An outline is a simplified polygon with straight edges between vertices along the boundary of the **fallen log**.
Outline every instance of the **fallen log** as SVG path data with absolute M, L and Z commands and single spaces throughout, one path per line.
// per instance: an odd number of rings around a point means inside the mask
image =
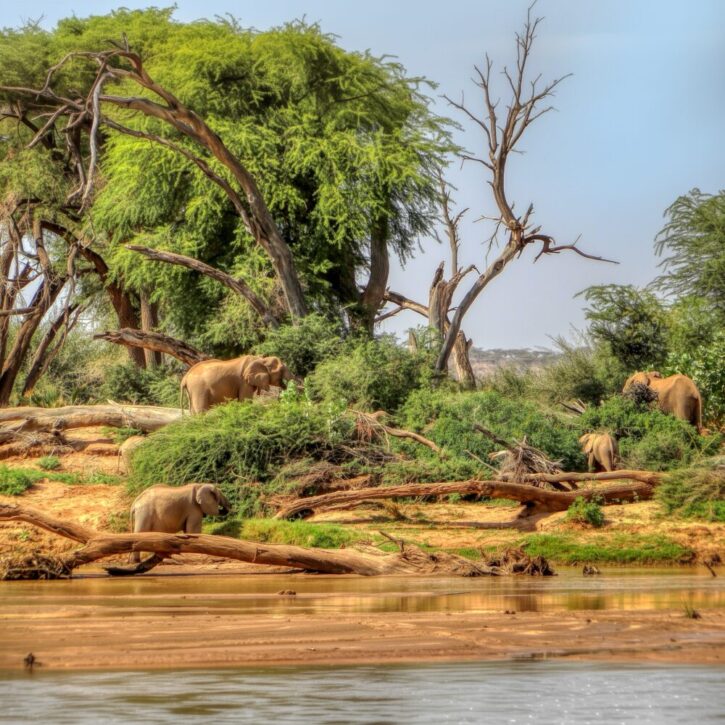
M 592 473 L 572 472 L 565 472 L 553 474 L 538 473 L 524 474 L 520 480 L 527 481 L 542 481 L 550 483 L 599 481 L 630 480 L 640 481 L 655 486 L 662 480 L 663 474 L 651 471 L 623 469 L 607 472 Z M 502 480 L 511 480 L 507 474 L 502 474 Z
M 165 534 L 161 533 L 113 534 L 95 531 L 80 524 L 59 520 L 36 509 L 15 504 L 0 504 L 0 520 L 19 520 L 80 543 L 82 548 L 57 558 L 57 568 L 68 576 L 75 568 L 107 557 L 136 552 L 149 552 L 155 555 L 153 564 L 171 555 L 192 553 L 228 558 L 263 565 L 287 567 L 309 572 L 333 574 L 357 574 L 367 576 L 398 574 L 476 576 L 506 574 L 504 569 L 443 552 L 428 553 L 413 545 L 404 545 L 398 553 L 386 554 L 370 546 L 364 550 L 343 549 L 334 551 L 287 545 L 274 545 L 204 534 Z M 111 567 L 110 572 L 127 574 L 135 573 L 134 568 L 120 571 Z M 149 570 L 148 559 L 138 570 Z
M 180 409 L 148 406 L 120 405 L 111 403 L 104 405 L 87 405 L 52 408 L 26 407 L 0 409 L 0 436 L 0 444 L 10 442 L 32 433 L 44 433 L 59 435 L 63 430 L 96 426 L 121 427 L 135 428 L 145 432 L 151 432 L 180 419 L 181 413 Z
M 99 339 L 132 348 L 140 348 L 168 354 L 176 358 L 185 364 L 189 366 L 211 357 L 184 342 L 160 333 L 129 328 L 122 328 L 114 331 L 107 331 L 94 335 L 94 339 Z
M 582 497 L 588 500 L 595 498 L 604 504 L 649 499 L 653 493 L 654 485 L 640 480 L 624 481 L 594 488 L 571 491 L 556 491 L 530 485 L 497 480 L 486 481 L 470 480 L 468 481 L 425 484 L 407 484 L 399 486 L 365 488 L 352 491 L 338 491 L 322 495 L 299 499 L 279 510 L 273 518 L 284 519 L 302 515 L 308 516 L 316 511 L 336 506 L 377 499 L 445 496 L 453 493 L 507 499 L 521 502 L 526 508 L 520 515 L 527 516 L 545 512 L 565 511 L 577 498 Z

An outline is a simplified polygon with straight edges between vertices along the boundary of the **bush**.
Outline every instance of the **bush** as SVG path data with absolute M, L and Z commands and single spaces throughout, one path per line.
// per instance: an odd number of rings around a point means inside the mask
M 321 363 L 307 381 L 312 396 L 317 399 L 345 406 L 351 405 L 368 410 L 382 409 L 389 412 L 395 412 L 414 389 L 419 387 L 430 373 L 431 367 L 428 351 L 413 354 L 397 344 L 392 336 L 387 335 L 373 340 L 347 342 L 340 355 Z
M 565 518 L 567 521 L 585 525 L 589 525 L 595 528 L 599 528 L 603 526 L 604 522 L 604 512 L 599 502 L 593 499 L 588 502 L 583 496 L 579 496 L 569 507 Z
M 655 409 L 640 405 L 618 394 L 603 402 L 600 406 L 588 408 L 578 420 L 582 432 L 594 430 L 608 430 L 619 440 L 620 455 L 625 467 L 664 470 L 687 464 L 703 451 L 716 450 L 720 436 L 701 437 L 689 423 Z
M 55 456 L 46 456 L 39 459 L 38 464 L 39 467 L 44 470 L 51 471 L 60 468 L 61 464 L 60 459 Z
M 244 539 L 266 543 L 293 545 L 324 548 L 339 548 L 349 545 L 359 538 L 355 533 L 342 526 L 327 524 L 318 524 L 301 521 L 286 521 L 270 519 L 247 520 L 242 523 L 239 536 Z
M 472 428 L 476 422 L 507 440 L 521 440 L 526 436 L 528 443 L 542 450 L 553 460 L 561 460 L 565 470 L 576 470 L 585 464 L 579 447 L 577 430 L 566 418 L 544 413 L 534 404 L 526 401 L 509 399 L 494 391 L 460 392 L 422 389 L 411 394 L 398 416 L 402 427 L 421 433 L 446 449 L 448 453 L 465 460 L 472 460 L 469 452 L 487 462 L 489 454 L 501 448 Z M 418 457 L 435 455 L 420 450 L 416 445 Z M 413 444 L 405 443 L 400 445 L 413 453 Z
M 721 457 L 704 461 L 697 466 L 686 469 L 680 469 L 667 475 L 657 489 L 656 498 L 663 507 L 666 514 L 675 514 L 684 518 L 695 518 L 713 521 L 725 521 L 725 458 Z
M 5 495 L 20 495 L 33 485 L 35 479 L 27 472 L 20 469 L 12 469 L 5 465 L 0 465 L 0 494 Z
M 219 484 L 238 511 L 247 514 L 257 510 L 257 499 L 261 492 L 259 487 L 244 484 L 269 481 L 281 465 L 296 458 L 312 455 L 318 459 L 333 456 L 339 443 L 352 443 L 354 421 L 341 410 L 293 399 L 286 399 L 265 404 L 233 402 L 167 426 L 151 435 L 135 450 L 131 463 L 130 490 L 134 492 L 156 483 L 164 482 L 170 485 L 181 485 L 190 481 L 205 481 Z
M 175 369 L 163 367 L 144 369 L 129 361 L 109 367 L 100 393 L 102 398 L 134 404 L 143 404 L 172 406 L 179 406 L 179 373 Z
M 333 323 L 319 314 L 311 314 L 291 325 L 284 325 L 268 332 L 264 342 L 255 347 L 255 352 L 259 355 L 280 357 L 294 374 L 303 377 L 307 376 L 323 361 L 340 353 L 343 345 L 341 327 L 339 323 Z

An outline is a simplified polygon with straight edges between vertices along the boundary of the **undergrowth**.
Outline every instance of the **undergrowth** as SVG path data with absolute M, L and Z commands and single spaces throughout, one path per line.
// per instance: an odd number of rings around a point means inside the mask
M 349 545 L 361 539 L 361 534 L 339 525 L 268 519 L 232 519 L 223 522 L 204 525 L 205 532 L 264 543 L 292 545 L 333 549 Z
M 674 471 L 668 474 L 656 489 L 656 498 L 663 508 L 666 514 L 691 519 L 702 519 L 710 521 L 725 521 L 725 456 L 702 461 L 694 467 Z

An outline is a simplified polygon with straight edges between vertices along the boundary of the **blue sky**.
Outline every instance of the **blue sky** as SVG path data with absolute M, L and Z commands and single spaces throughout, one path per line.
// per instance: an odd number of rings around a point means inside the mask
M 535 12 L 544 16 L 531 65 L 547 79 L 573 73 L 559 88 L 555 102 L 557 111 L 542 118 L 523 140 L 524 155 L 514 158 L 509 169 L 509 196 L 519 208 L 535 203 L 535 221 L 564 244 L 581 235 L 581 248 L 621 261 L 619 266 L 598 263 L 567 253 L 533 262 L 532 251 L 514 263 L 482 293 L 463 326 L 479 347 L 551 346 L 550 337 L 583 326 L 582 302 L 572 297 L 588 285 L 608 282 L 646 284 L 657 274 L 652 240 L 663 223 L 663 211 L 679 195 L 696 186 L 711 193 L 724 188 L 725 48 L 725 3 L 718 0 L 669 1 L 665 0 L 539 0 Z M 344 48 L 397 56 L 411 75 L 423 75 L 437 83 L 436 109 L 462 123 L 459 144 L 478 152 L 484 141 L 476 126 L 457 115 L 437 94 L 458 97 L 463 90 L 473 110 L 481 105 L 470 77 L 486 50 L 499 65 L 514 58 L 513 35 L 526 16 L 527 0 L 384 1 L 280 0 L 250 3 L 221 0 L 178 0 L 177 19 L 186 20 L 232 13 L 245 25 L 262 29 L 304 16 L 336 35 Z M 448 174 L 459 205 L 471 208 L 463 228 L 462 262 L 483 264 L 488 228 L 474 218 L 494 211 L 482 166 L 453 163 Z M 149 2 L 93 0 L 0 0 L 0 24 L 10 26 L 43 16 L 43 25 L 52 26 L 61 16 L 104 13 L 118 6 L 145 7 Z M 431 274 L 447 250 L 431 240 L 421 240 L 422 251 L 402 269 L 394 264 L 390 288 L 424 302 Z M 386 329 L 402 332 L 422 319 L 410 312 L 392 319 Z

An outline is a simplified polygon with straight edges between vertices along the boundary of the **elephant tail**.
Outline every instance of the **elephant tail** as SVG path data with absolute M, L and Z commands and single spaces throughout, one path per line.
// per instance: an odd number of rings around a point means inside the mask
M 182 419 L 184 414 L 184 392 L 186 389 L 186 381 L 182 378 L 179 389 L 179 405 Z
M 702 398 L 700 394 L 697 399 L 696 415 L 696 419 L 695 423 L 698 433 L 700 433 L 703 431 L 702 418 Z

